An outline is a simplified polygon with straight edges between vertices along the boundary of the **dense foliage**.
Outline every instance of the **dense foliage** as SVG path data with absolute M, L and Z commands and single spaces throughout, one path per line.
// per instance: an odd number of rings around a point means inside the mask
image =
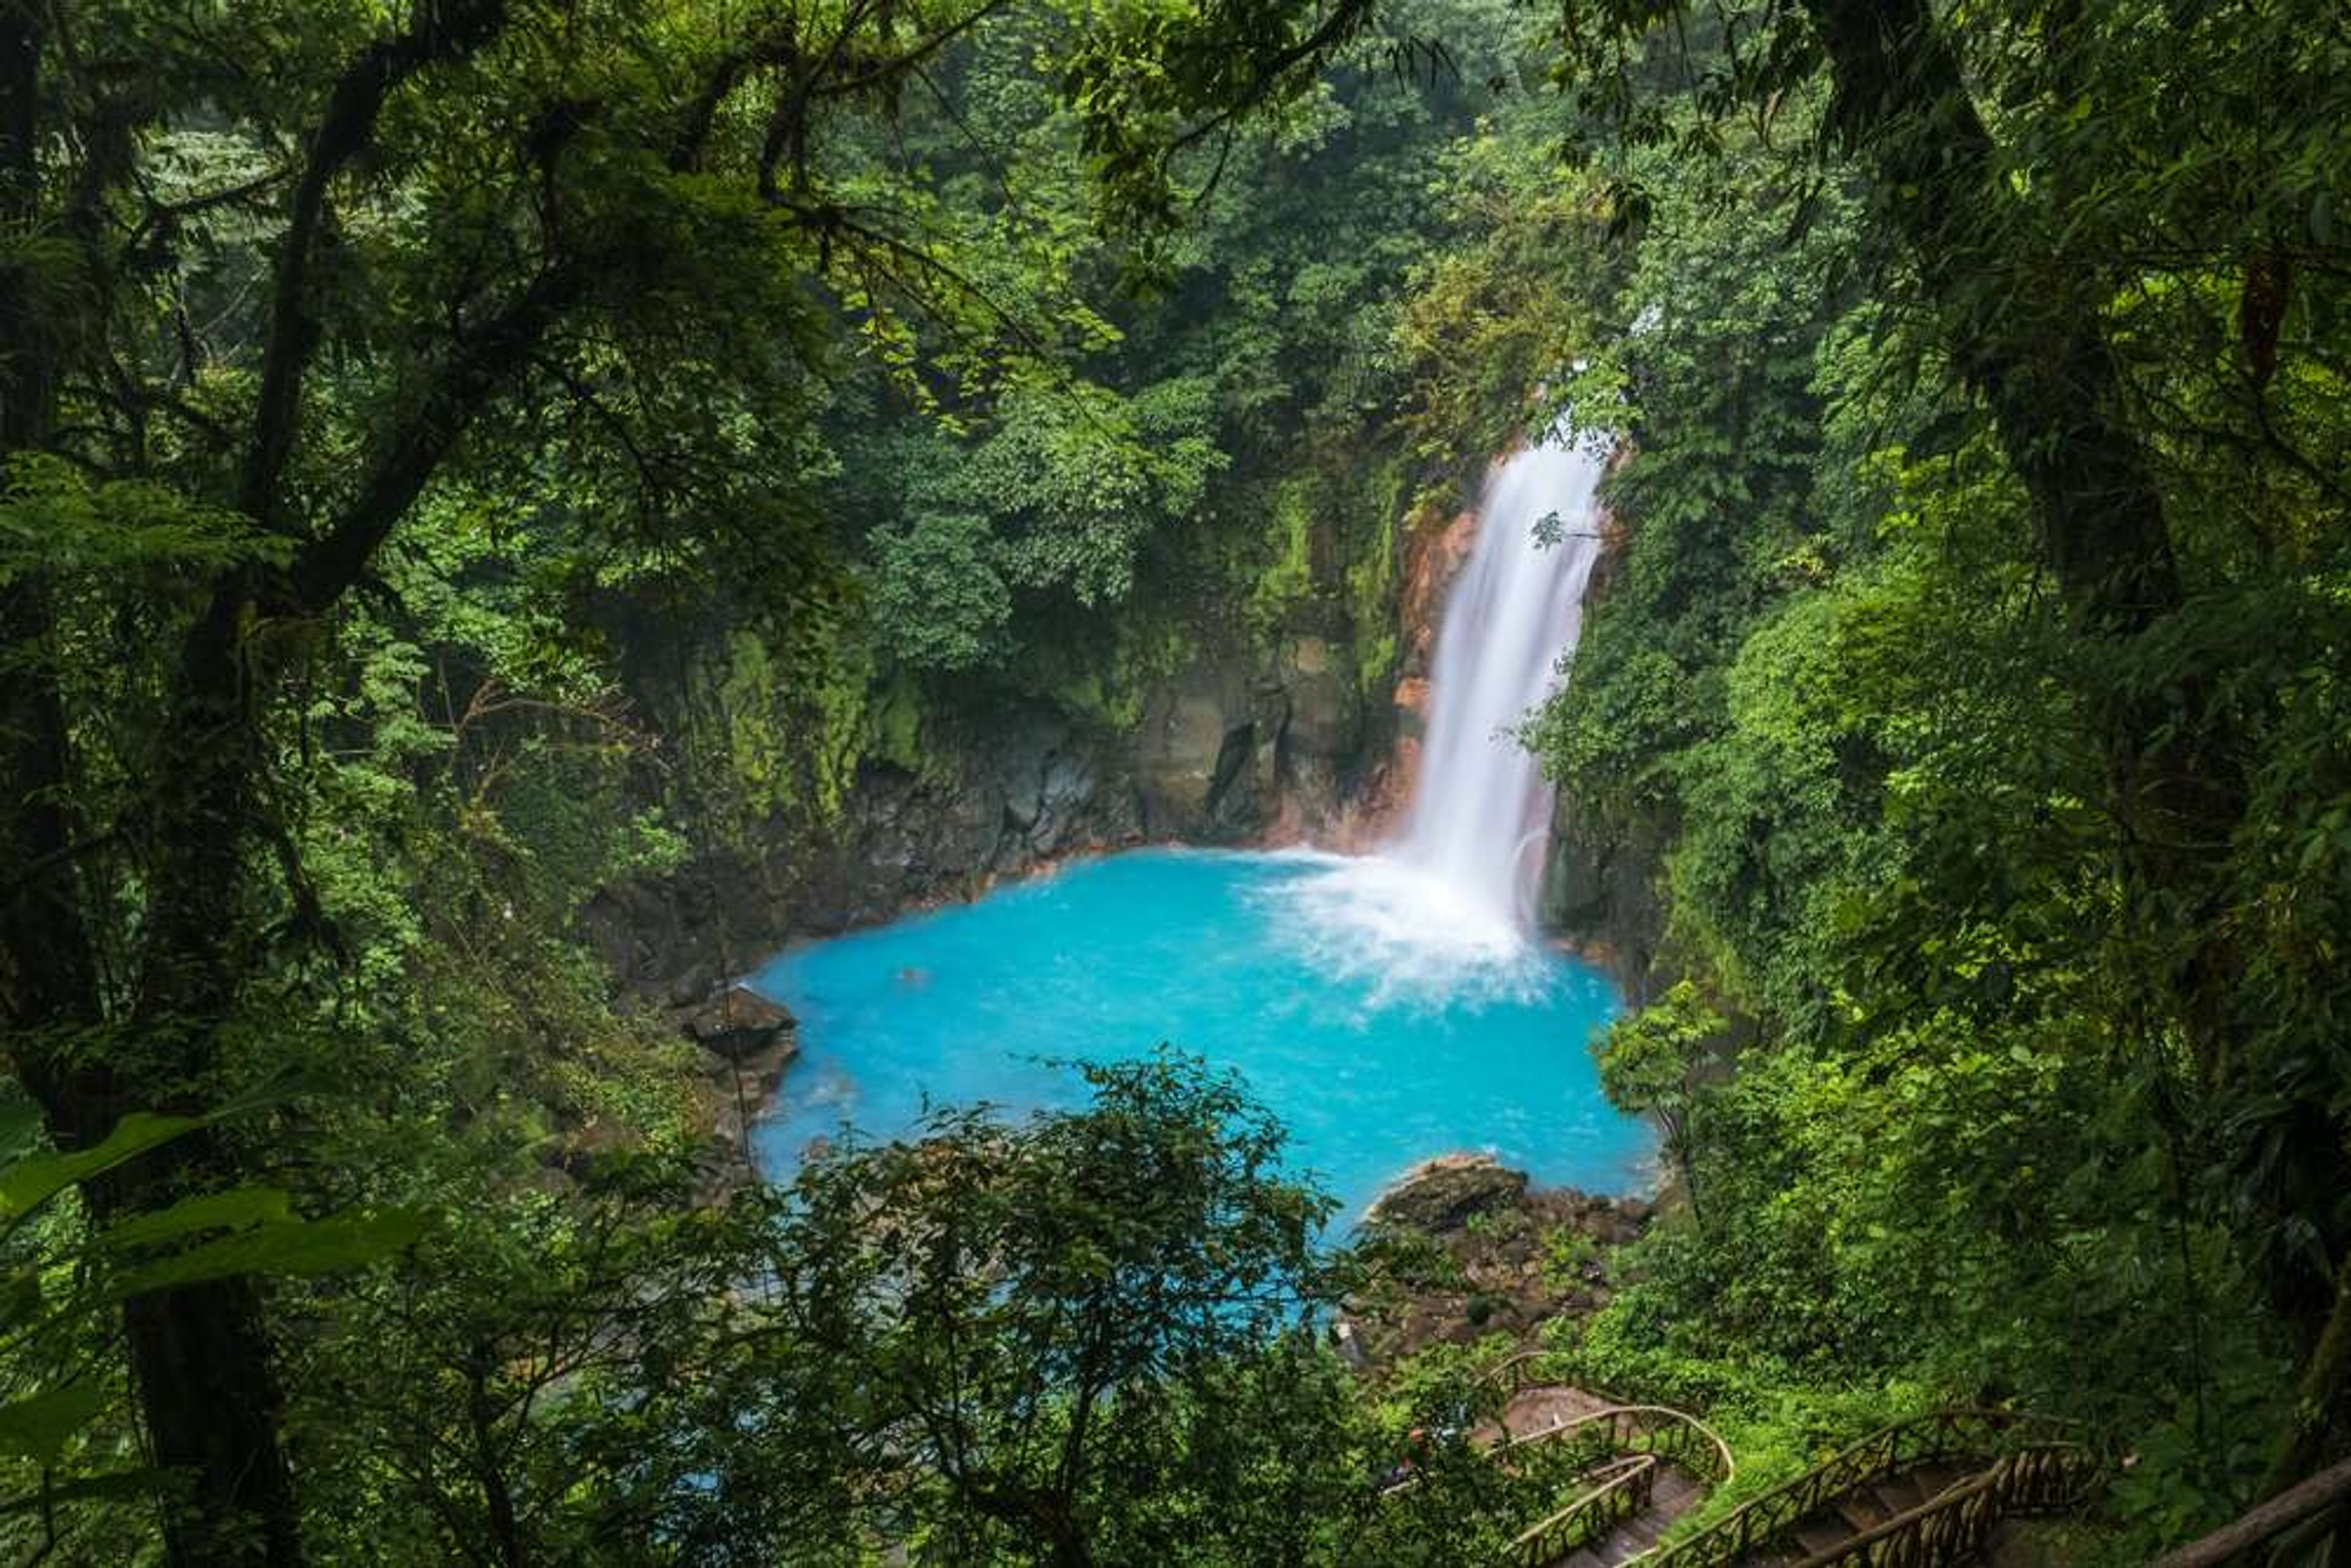
M 747 1189 L 712 1135 L 739 1089 L 590 956 L 581 924 L 600 893 L 818 843 L 875 767 L 951 775 L 955 737 L 1027 716 L 1132 735 L 1150 692 L 1207 649 L 1259 667 L 1303 638 L 1342 648 L 1355 700 L 1382 705 L 1398 668 L 1399 528 L 1494 453 L 1564 413 L 1618 435 L 1608 568 L 1567 688 L 1531 732 L 1588 831 L 1663 847 L 1657 999 L 1599 1042 L 1609 1094 L 1661 1123 L 1682 1197 L 1599 1315 L 1552 1330 L 1600 1384 L 1705 1407 L 1764 1484 L 1884 1416 L 1941 1400 L 2011 1401 L 2098 1422 L 2135 1456 L 2092 1528 L 2118 1560 L 2197 1531 L 2344 1453 L 2351 1394 L 2351 1083 L 2341 934 L 2351 911 L 2346 247 L 2351 38 L 2338 8 L 2264 4 L 1574 3 L 1539 16 L 1489 3 L 359 0 L 326 5 L 0 0 L 0 1541 L 28 1560 L 142 1563 L 944 1561 L 1430 1563 L 1491 1555 L 1542 1499 L 1460 1441 L 1477 1401 L 1447 1357 L 1365 1386 L 1311 1331 L 1368 1260 L 1313 1249 L 1324 1202 L 1279 1172 L 1280 1136 L 1239 1088 L 1172 1061 L 1096 1075 L 1090 1109 L 1019 1124 L 950 1111 L 905 1145 L 841 1149 L 786 1190 Z
M 2341 30 L 2294 8 L 2231 7 L 2173 32 L 2159 8 L 2117 4 L 1978 13 L 1815 5 L 1769 15 L 1761 36 L 1583 42 L 1576 65 L 1587 150 L 1634 213 L 1635 262 L 1601 298 L 1615 329 L 1578 403 L 1626 433 L 1610 498 L 1629 543 L 1539 743 L 1583 806 L 1666 842 L 1667 967 L 1688 977 L 1609 1045 L 1619 1077 L 1651 1061 L 1676 1092 L 1697 1211 L 1646 1249 L 1647 1278 L 1583 1336 L 1595 1369 L 1785 1426 L 1796 1451 L 1854 1426 L 1835 1401 L 1874 1387 L 1882 1415 L 1936 1399 L 2005 1398 L 2105 1423 L 2136 1456 L 2115 1492 L 2120 1558 L 2224 1519 L 2342 1445 L 2351 1083 L 2334 1020 L 2351 992 L 2304 956 L 2332 950 L 2345 886 L 2336 822 L 2346 731 L 2329 668 L 2343 640 L 2343 311 Z M 1754 1025 L 1672 1069 L 1692 986 Z M 1690 87 L 1648 87 L 1670 65 Z

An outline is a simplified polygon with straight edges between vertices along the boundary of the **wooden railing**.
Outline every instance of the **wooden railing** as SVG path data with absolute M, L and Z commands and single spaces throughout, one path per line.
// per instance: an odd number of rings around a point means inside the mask
M 1828 1568 L 1834 1564 L 1907 1565 L 1949 1563 L 1981 1549 L 2002 1517 L 2067 1511 L 2084 1501 L 2105 1468 L 2103 1456 L 2079 1424 L 1997 1410 L 1946 1409 L 1883 1427 L 1686 1539 L 1632 1559 L 1641 1568 L 1724 1568 L 1761 1549 L 1784 1545 L 1796 1525 L 1863 1489 L 1925 1465 L 1959 1462 L 1984 1467 L 1942 1493 L 1803 1563 L 1802 1568 Z M 1729 1480 L 1735 1468 L 1729 1446 L 1698 1418 L 1664 1406 L 1617 1405 L 1538 1432 L 1505 1437 L 1494 1446 L 1498 1458 L 1516 1469 L 1557 1476 L 1577 1489 L 1573 1500 L 1516 1538 L 1506 1560 L 1516 1568 L 1539 1568 L 1586 1545 L 1649 1504 L 1659 1462 L 1673 1462 L 1711 1486 Z M 1574 1383 L 1570 1367 L 1553 1353 L 1528 1350 L 1508 1357 L 1484 1375 L 1508 1398 L 1530 1387 Z
M 2101 1469 L 2094 1451 L 2072 1443 L 2027 1448 L 2001 1458 L 1985 1471 L 1957 1483 L 1943 1493 L 1834 1548 L 1803 1558 L 1801 1568 L 1828 1568 L 1831 1564 L 1919 1565 L 1958 1563 L 1984 1549 L 2001 1520 L 2011 1515 L 2061 1511 L 2080 1502 Z
M 1659 1461 L 1655 1456 L 1642 1453 L 1605 1463 L 1583 1474 L 1583 1488 L 1571 1502 L 1529 1528 L 1512 1541 L 1504 1557 L 1510 1568 L 1544 1568 L 1596 1539 L 1649 1506 Z
M 1531 1434 L 1507 1435 L 1495 1446 L 1502 1450 L 1523 1449 L 1530 1444 L 1568 1441 L 1608 1445 L 1609 1451 L 1653 1453 L 1679 1465 L 1712 1486 L 1729 1480 L 1736 1468 L 1728 1444 L 1698 1417 L 1669 1406 L 1614 1401 L 1609 1394 L 1575 1383 L 1595 1397 L 1613 1400 L 1608 1407 Z M 1500 1388 L 1506 1400 L 1530 1387 L 1572 1385 L 1565 1367 L 1555 1353 L 1527 1350 L 1510 1356 L 1487 1372 L 1483 1380 Z
M 1562 1359 L 1553 1351 L 1526 1350 L 1511 1354 L 1483 1374 L 1481 1381 L 1496 1385 L 1507 1398 L 1532 1385 L 1569 1384 L 1573 1380 L 1566 1375 Z
M 1572 1453 L 1587 1465 L 1606 1455 L 1649 1455 L 1676 1464 L 1708 1485 L 1719 1485 L 1731 1478 L 1735 1468 L 1728 1444 L 1705 1423 L 1687 1413 L 1663 1406 L 1615 1406 L 1534 1432 L 1508 1437 L 1494 1447 L 1505 1464 L 1519 1461 L 1531 1451 L 1541 1448 Z
M 2103 1468 L 2101 1458 L 2070 1425 L 2006 1412 L 1957 1409 L 1941 1411 L 1882 1428 L 1788 1482 L 1758 1496 L 1700 1532 L 1633 1559 L 1643 1568 L 1724 1568 L 1753 1552 L 1782 1542 L 1798 1523 L 1866 1486 L 1930 1463 L 1983 1462 L 1985 1470 L 1810 1563 L 1936 1563 L 1978 1545 L 2004 1513 L 2058 1511 L 2081 1502 Z
M 1573 1490 L 1569 1501 L 1515 1537 L 1503 1559 L 1513 1568 L 1541 1568 L 1590 1543 L 1650 1505 L 1659 1468 L 1670 1462 L 1710 1485 L 1719 1485 L 1732 1475 L 1735 1464 L 1727 1443 L 1698 1417 L 1668 1406 L 1616 1405 L 1533 1432 L 1503 1436 L 1489 1450 L 1499 1463 L 1537 1482 Z M 1509 1397 L 1531 1387 L 1559 1383 L 1556 1360 L 1541 1351 L 1510 1356 L 1485 1375 Z

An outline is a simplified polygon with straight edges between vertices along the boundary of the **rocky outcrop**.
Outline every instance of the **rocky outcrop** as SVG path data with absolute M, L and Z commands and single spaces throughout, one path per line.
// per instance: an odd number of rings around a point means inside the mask
M 1608 972 L 1635 1006 L 1646 999 L 1657 975 L 1665 913 L 1657 886 L 1666 846 L 1665 833 L 1654 822 L 1618 820 L 1562 790 L 1556 800 L 1538 908 L 1542 926 Z
M 703 997 L 723 977 L 739 974 L 795 937 L 829 935 L 938 902 L 974 895 L 992 883 L 1074 854 L 1145 841 L 1149 814 L 1129 743 L 1095 734 L 1044 710 L 1010 712 L 949 752 L 950 765 L 927 773 L 876 760 L 862 765 L 836 820 L 819 831 L 777 830 L 750 844 L 709 852 L 675 874 L 606 888 L 580 914 L 581 933 L 625 987 L 683 1005 Z
M 1573 1188 L 1541 1188 L 1485 1155 L 1445 1155 L 1416 1167 L 1377 1200 L 1365 1220 L 1372 1235 L 1393 1245 L 1371 1254 L 1392 1258 L 1344 1307 L 1344 1342 L 1363 1364 L 1381 1364 L 1437 1343 L 1468 1343 L 1497 1332 L 1522 1337 L 1551 1318 L 1593 1312 L 1610 1297 L 1613 1249 L 1640 1237 L 1652 1217 L 1646 1199 L 1591 1195 Z
M 1477 1216 L 1515 1207 L 1526 1194 L 1530 1179 L 1525 1173 L 1506 1168 L 1489 1155 L 1455 1153 L 1428 1159 L 1379 1196 L 1368 1212 L 1366 1222 L 1374 1226 L 1403 1226 L 1435 1235 L 1461 1228 Z
M 1412 796 L 1427 722 L 1431 674 L 1437 635 L 1447 594 L 1474 544 L 1479 517 L 1471 508 L 1454 513 L 1425 509 L 1412 519 L 1403 534 L 1397 597 L 1398 657 L 1384 726 L 1385 744 L 1344 817 L 1334 823 L 1332 842 L 1349 852 L 1373 848 L 1391 838 Z
M 789 1043 L 797 1030 L 797 1020 L 786 1007 L 738 985 L 697 1006 L 688 1009 L 680 1019 L 681 1030 L 703 1048 L 729 1061 L 740 1062 L 772 1051 L 778 1045 Z

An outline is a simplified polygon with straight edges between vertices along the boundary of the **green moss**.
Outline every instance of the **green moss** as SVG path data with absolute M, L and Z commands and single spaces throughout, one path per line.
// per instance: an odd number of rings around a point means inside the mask
M 1323 498 L 1323 486 L 1319 476 L 1309 470 L 1287 476 L 1274 486 L 1268 535 L 1275 557 L 1253 576 L 1244 614 L 1252 632 L 1263 638 L 1280 628 L 1291 611 L 1312 594 L 1312 535 Z
M 1345 577 L 1358 690 L 1368 697 L 1381 691 L 1393 675 L 1398 653 L 1397 623 L 1396 521 L 1405 512 L 1409 485 L 1402 460 L 1392 454 L 1374 466 L 1353 513 L 1357 525 Z
M 735 630 L 704 659 L 692 676 L 682 769 L 696 819 L 725 838 L 745 834 L 758 823 L 781 818 L 820 822 L 838 816 L 868 743 L 874 662 L 862 639 L 841 635 L 839 627 L 812 628 L 782 646 L 747 627 Z
M 926 775 L 953 771 L 947 759 L 931 754 L 925 746 L 926 706 L 919 686 L 902 672 L 881 683 L 869 696 L 868 754 L 876 759 L 912 772 Z

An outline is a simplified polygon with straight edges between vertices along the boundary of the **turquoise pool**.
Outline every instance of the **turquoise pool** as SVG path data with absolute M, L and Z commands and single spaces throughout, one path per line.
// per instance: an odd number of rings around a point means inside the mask
M 1522 937 L 1435 883 L 1389 862 L 1306 853 L 1146 850 L 1088 861 L 977 900 L 786 951 L 754 981 L 800 1016 L 802 1051 L 757 1138 L 765 1170 L 787 1177 L 811 1144 L 852 1125 L 865 1137 L 892 1137 L 914 1126 L 927 1104 L 990 1102 L 1014 1111 L 1076 1102 L 1083 1086 L 1056 1061 L 1133 1058 L 1164 1042 L 1238 1071 L 1291 1130 L 1296 1167 L 1314 1175 L 1354 1214 L 1414 1162 L 1443 1152 L 1484 1151 L 1546 1183 L 1618 1192 L 1645 1185 L 1654 1144 L 1646 1125 L 1617 1113 L 1601 1096 L 1587 1040 L 1620 1009 L 1614 986 L 1593 967 Z

